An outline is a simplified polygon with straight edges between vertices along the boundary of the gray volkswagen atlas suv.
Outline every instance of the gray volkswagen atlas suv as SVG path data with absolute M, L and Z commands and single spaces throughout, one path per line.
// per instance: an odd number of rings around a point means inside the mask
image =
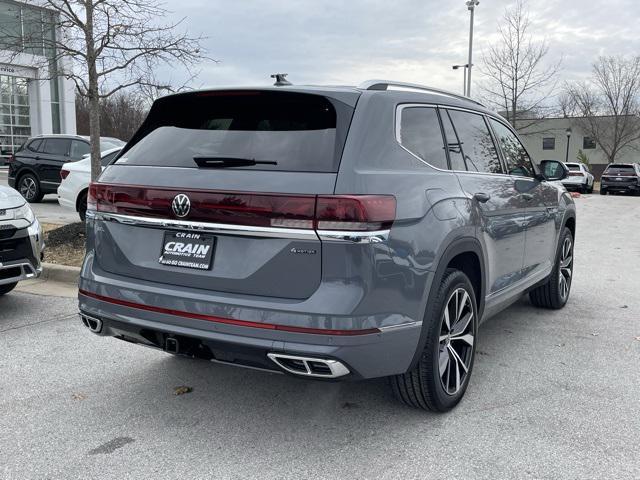
M 187 356 L 321 380 L 388 378 L 397 398 L 412 406 L 444 412 L 454 407 L 465 393 L 472 371 L 479 324 L 528 292 L 534 306 L 557 309 L 566 304 L 572 282 L 575 207 L 567 191 L 553 183 L 566 177 L 566 166 L 549 160 L 537 167 L 506 120 L 471 100 L 427 87 L 372 80 L 358 87 L 287 86 L 195 91 L 157 99 L 139 130 L 89 190 L 87 218 L 87 252 L 80 278 L 79 308 L 84 325 L 93 332 Z

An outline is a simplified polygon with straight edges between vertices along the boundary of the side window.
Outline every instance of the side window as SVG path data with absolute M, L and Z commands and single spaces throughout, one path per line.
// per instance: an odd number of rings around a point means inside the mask
M 101 163 L 102 167 L 106 167 L 115 157 L 119 152 L 119 150 L 104 156 L 101 159 Z
M 31 151 L 36 152 L 40 151 L 41 145 L 43 142 L 44 141 L 40 139 L 36 139 L 30 143 L 29 144 L 27 148 Z
M 449 113 L 459 139 L 466 164 L 469 171 L 475 172 L 494 173 L 503 173 L 501 164 L 487 124 L 483 116 L 479 114 L 472 113 L 454 110 L 450 110 Z
M 90 147 L 88 143 L 76 140 L 71 140 L 71 152 L 70 157 L 74 159 L 81 159 L 86 154 L 90 153 Z
M 70 140 L 66 139 L 52 139 L 51 138 L 44 140 L 44 146 L 39 150 L 44 153 L 52 155 L 65 156 L 69 156 Z
M 534 170 L 530 158 L 522 144 L 513 132 L 500 122 L 490 118 L 490 122 L 500 145 L 505 161 L 507 168 L 507 172 L 511 175 L 516 175 L 530 177 L 534 175 Z
M 441 110 L 441 117 L 445 134 L 452 170 L 463 171 L 467 170 L 462 153 L 461 143 L 450 120 L 448 112 L 445 110 Z
M 407 107 L 401 110 L 399 143 L 415 155 L 434 167 L 441 169 L 448 169 L 447 161 L 440 124 L 437 112 L 435 108 L 427 107 Z

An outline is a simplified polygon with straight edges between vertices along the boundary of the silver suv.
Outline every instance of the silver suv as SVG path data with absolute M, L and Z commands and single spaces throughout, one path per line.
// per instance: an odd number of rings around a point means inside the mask
M 187 356 L 322 380 L 388 377 L 396 396 L 409 405 L 439 411 L 451 409 L 463 396 L 472 372 L 478 325 L 528 292 L 534 306 L 561 308 L 568 300 L 572 276 L 576 210 L 569 193 L 552 183 L 568 175 L 561 162 L 545 161 L 538 168 L 505 120 L 472 100 L 422 86 L 371 80 L 357 88 L 292 86 L 196 91 L 157 99 L 143 125 L 117 158 L 90 188 L 87 216 L 87 255 L 81 272 L 79 302 L 83 324 L 93 332 Z

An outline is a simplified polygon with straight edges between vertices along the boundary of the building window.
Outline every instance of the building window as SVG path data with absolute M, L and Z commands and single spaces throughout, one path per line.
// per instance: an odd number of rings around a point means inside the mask
M 543 140 L 543 150 L 555 150 L 555 137 L 544 137 Z
M 42 56 L 45 52 L 50 56 L 52 43 L 55 39 L 55 30 L 53 26 L 53 14 L 45 9 L 23 5 L 8 0 L 0 0 L 0 29 L 3 33 L 0 37 L 0 49 L 28 53 Z
M 7 157 L 13 153 L 31 136 L 30 117 L 29 99 L 28 94 L 28 79 L 8 76 L 0 75 L 0 157 Z
M 583 149 L 594 149 L 596 148 L 596 144 L 595 140 L 591 137 L 585 136 L 583 139 Z

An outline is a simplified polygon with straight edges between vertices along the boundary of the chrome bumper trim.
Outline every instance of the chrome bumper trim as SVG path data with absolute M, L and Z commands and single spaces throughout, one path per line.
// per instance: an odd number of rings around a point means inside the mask
M 318 236 L 314 230 L 308 230 L 270 227 L 242 226 L 226 224 L 185 221 L 181 220 L 150 218 L 101 212 L 87 212 L 87 217 L 107 221 L 115 222 L 123 224 L 156 228 L 187 230 L 224 235 L 228 235 L 292 239 L 307 240 L 318 240 Z
M 339 241 L 351 243 L 379 243 L 388 241 L 390 230 L 354 232 L 350 231 L 343 231 L 311 230 L 287 228 L 250 226 L 188 221 L 182 220 L 144 217 L 102 212 L 87 211 L 87 218 L 105 221 L 116 222 L 122 224 L 155 228 L 182 230 L 192 230 L 200 232 L 224 235 L 277 238 L 300 240 L 310 240 Z

